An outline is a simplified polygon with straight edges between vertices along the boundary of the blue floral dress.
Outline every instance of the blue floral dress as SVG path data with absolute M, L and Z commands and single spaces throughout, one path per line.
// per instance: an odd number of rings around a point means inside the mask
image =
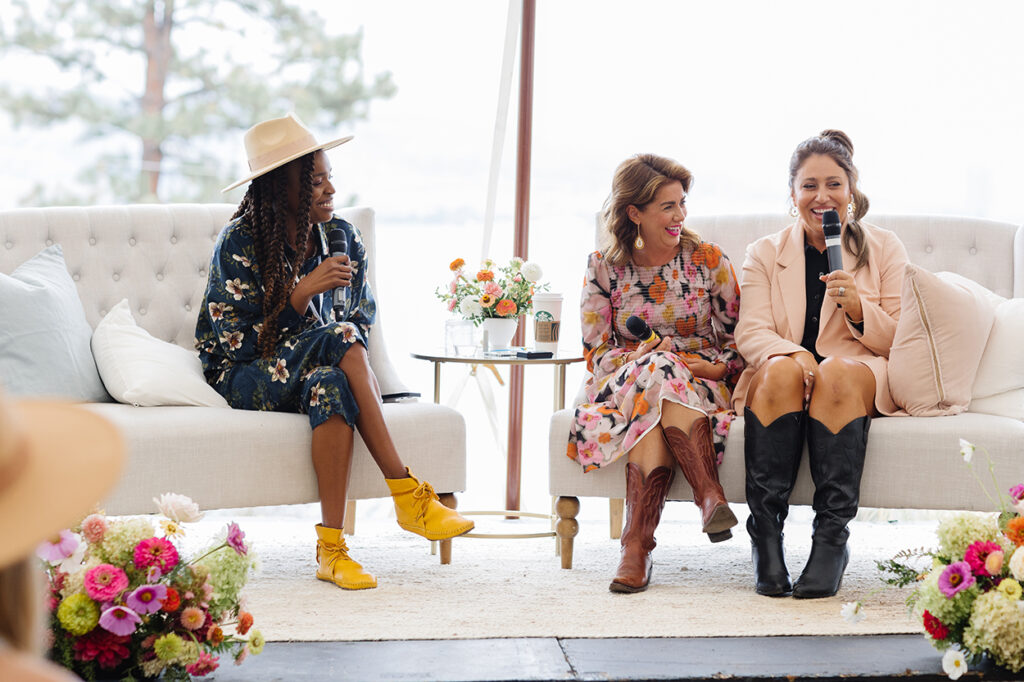
M 301 264 L 295 282 L 312 271 L 329 255 L 327 234 L 336 227 L 345 231 L 353 273 L 342 320 L 335 319 L 329 292 L 315 296 L 302 316 L 287 304 L 278 318 L 280 333 L 277 346 L 271 358 L 260 358 L 256 341 L 263 322 L 263 290 L 251 227 L 240 217 L 224 227 L 214 248 L 206 290 L 197 322 L 195 342 L 207 381 L 236 409 L 265 410 L 307 413 L 313 429 L 336 413 L 354 427 L 359 411 L 345 374 L 338 366 L 347 350 L 357 342 L 366 347 L 370 326 L 374 322 L 376 307 L 366 276 L 365 248 L 358 230 L 340 218 L 315 226 L 310 238 L 316 245 L 313 255 Z M 286 244 L 285 251 L 289 259 L 295 254 Z

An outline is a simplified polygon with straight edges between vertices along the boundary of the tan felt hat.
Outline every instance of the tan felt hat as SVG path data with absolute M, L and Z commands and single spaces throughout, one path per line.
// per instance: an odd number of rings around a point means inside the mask
M 0 544 L 0 569 L 29 555 L 39 543 L 76 522 L 107 495 L 118 479 L 125 459 L 125 446 L 119 431 L 109 421 L 82 407 L 69 403 L 6 399 L 0 391 Z
M 327 150 L 345 143 L 354 138 L 350 135 L 324 143 L 318 143 L 310 130 L 304 126 L 295 114 L 289 113 L 286 117 L 272 119 L 256 124 L 245 133 L 244 144 L 247 152 L 250 175 L 222 189 L 222 192 L 227 192 L 293 160 L 318 150 Z

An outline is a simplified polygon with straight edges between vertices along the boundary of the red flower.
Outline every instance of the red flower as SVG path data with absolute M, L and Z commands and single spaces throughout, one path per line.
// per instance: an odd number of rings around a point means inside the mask
M 167 595 L 163 603 L 162 610 L 169 613 L 172 613 L 180 607 L 181 603 L 179 592 L 171 587 L 167 587 Z
M 100 667 L 106 669 L 112 669 L 129 657 L 130 651 L 127 644 L 130 640 L 129 636 L 114 635 L 102 628 L 97 627 L 73 643 L 74 655 L 75 659 L 85 662 L 96 660 Z
M 239 613 L 239 620 L 236 629 L 239 635 L 245 635 L 253 625 L 254 619 L 251 613 L 244 611 Z
M 162 573 L 167 573 L 179 563 L 179 556 L 177 550 L 173 544 L 164 538 L 153 538 L 141 540 L 134 550 L 134 563 L 137 569 L 144 571 L 152 566 L 157 566 Z
M 923 615 L 923 624 L 928 634 L 935 640 L 944 640 L 949 634 L 949 629 L 937 618 L 926 609 Z

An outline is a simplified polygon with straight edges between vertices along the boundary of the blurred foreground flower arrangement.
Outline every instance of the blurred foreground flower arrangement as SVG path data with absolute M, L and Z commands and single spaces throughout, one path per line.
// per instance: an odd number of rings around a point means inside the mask
M 37 549 L 38 556 L 43 559 L 49 583 L 50 658 L 89 681 L 97 678 L 142 679 L 162 676 L 166 680 L 188 680 L 216 671 L 222 656 L 230 655 L 236 663 L 261 652 L 265 642 L 259 631 L 252 629 L 253 616 L 242 608 L 239 595 L 254 568 L 254 557 L 245 543 L 243 531 L 234 523 L 228 524 L 225 535 L 190 560 L 183 558 L 173 540 L 184 536 L 184 524 L 199 520 L 202 515 L 193 501 L 182 495 L 166 494 L 154 500 L 164 518 L 159 521 L 159 532 L 149 517 L 110 518 L 93 513 L 74 528 L 63 531 Z
M 1024 670 L 1024 603 L 1021 584 L 1024 579 L 1024 483 L 1009 489 L 1009 497 L 1000 493 L 992 501 L 999 514 L 962 513 L 940 523 L 937 529 L 938 549 L 905 550 L 891 560 L 877 563 L 885 583 L 896 586 L 917 585 L 906 602 L 922 625 L 927 639 L 939 650 L 944 651 L 943 669 L 951 679 L 958 679 L 972 664 L 987 656 L 996 664 L 1014 672 Z M 961 438 L 961 455 L 970 467 L 976 447 Z M 930 560 L 930 565 L 920 566 L 921 559 Z

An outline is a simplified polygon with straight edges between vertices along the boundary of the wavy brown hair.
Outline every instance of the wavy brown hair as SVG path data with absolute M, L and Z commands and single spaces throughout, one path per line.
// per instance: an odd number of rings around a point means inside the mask
M 794 183 L 798 172 L 808 158 L 814 155 L 825 155 L 835 161 L 844 171 L 850 184 L 855 206 L 854 214 L 843 231 L 842 242 L 845 248 L 856 257 L 855 271 L 866 265 L 869 257 L 869 246 L 865 238 L 864 230 L 859 221 L 869 210 L 869 200 L 858 187 L 859 172 L 853 162 L 853 143 L 844 132 L 833 129 L 826 129 L 816 136 L 806 139 L 798 145 L 791 158 L 789 166 L 790 188 L 795 191 Z
M 264 320 L 258 338 L 258 350 L 264 359 L 270 358 L 278 342 L 280 334 L 278 319 L 289 299 L 294 287 L 294 276 L 303 262 L 312 228 L 309 219 L 312 196 L 312 176 L 314 155 L 311 153 L 273 170 L 253 180 L 232 219 L 243 218 L 254 239 L 257 262 L 257 273 L 263 287 L 262 309 Z M 287 195 L 288 169 L 292 164 L 299 164 L 299 196 L 294 218 L 296 223 L 295 254 L 290 262 L 284 250 L 287 234 L 286 218 L 290 209 Z
M 633 260 L 634 250 L 633 244 L 637 233 L 637 225 L 628 217 L 627 210 L 630 204 L 642 210 L 654 199 L 657 192 L 665 185 L 677 181 L 681 183 L 685 193 L 689 192 L 693 175 L 683 166 L 674 160 L 652 154 L 638 154 L 622 162 L 617 168 L 613 177 L 612 190 L 604 204 L 602 218 L 603 227 L 602 248 L 609 263 L 613 265 L 623 265 Z M 680 245 L 694 247 L 701 241 L 696 233 L 683 226 L 680 233 Z

